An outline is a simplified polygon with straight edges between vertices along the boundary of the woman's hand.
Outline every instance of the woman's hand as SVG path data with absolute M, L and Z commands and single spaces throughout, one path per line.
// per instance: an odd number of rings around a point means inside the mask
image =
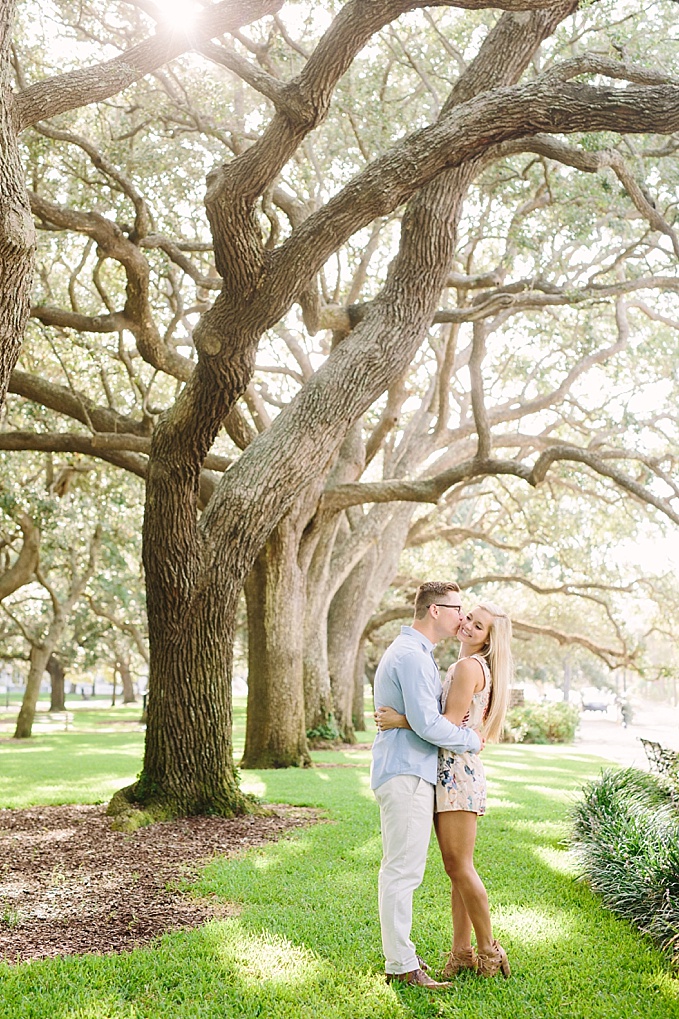
M 399 713 L 390 707 L 378 707 L 374 713 L 374 718 L 377 725 L 378 731 L 385 731 L 396 728 L 410 728 L 406 716 Z

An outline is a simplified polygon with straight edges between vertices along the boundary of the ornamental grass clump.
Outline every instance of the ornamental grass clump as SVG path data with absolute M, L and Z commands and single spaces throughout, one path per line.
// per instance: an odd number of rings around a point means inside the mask
M 583 876 L 600 896 L 607 907 L 631 922 L 643 933 L 651 937 L 679 963 L 679 811 L 674 791 L 659 777 L 630 768 L 622 771 L 607 771 L 584 788 L 584 796 L 574 809 L 573 848 L 581 864 Z

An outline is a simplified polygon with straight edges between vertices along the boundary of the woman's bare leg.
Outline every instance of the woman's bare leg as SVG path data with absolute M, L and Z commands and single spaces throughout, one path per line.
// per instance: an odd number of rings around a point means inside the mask
M 476 935 L 478 952 L 492 951 L 492 932 L 487 894 L 485 888 L 474 867 L 473 858 L 477 824 L 477 814 L 466 811 L 446 811 L 436 814 L 436 832 L 445 868 L 453 886 L 452 903 L 454 941 L 452 948 L 456 951 L 469 946 L 470 934 L 468 924 L 472 925 Z
M 453 933 L 452 951 L 457 953 L 468 951 L 471 946 L 471 941 L 472 923 L 463 901 L 454 883 L 451 889 L 451 898 Z

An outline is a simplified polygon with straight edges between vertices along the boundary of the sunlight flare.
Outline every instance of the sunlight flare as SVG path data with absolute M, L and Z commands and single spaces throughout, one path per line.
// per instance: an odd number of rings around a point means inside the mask
M 187 29 L 192 27 L 200 11 L 200 7 L 196 0 L 162 0 L 162 3 L 157 3 L 159 24 L 173 29 Z

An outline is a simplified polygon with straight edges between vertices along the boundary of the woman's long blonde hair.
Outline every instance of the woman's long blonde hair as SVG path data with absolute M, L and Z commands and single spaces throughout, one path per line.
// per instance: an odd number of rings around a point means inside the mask
M 512 627 L 510 617 L 495 603 L 483 602 L 477 605 L 492 617 L 488 640 L 479 653 L 486 659 L 492 677 L 491 694 L 482 729 L 487 740 L 495 741 L 500 737 L 509 701 L 510 688 L 513 676 L 513 662 L 511 650 Z

